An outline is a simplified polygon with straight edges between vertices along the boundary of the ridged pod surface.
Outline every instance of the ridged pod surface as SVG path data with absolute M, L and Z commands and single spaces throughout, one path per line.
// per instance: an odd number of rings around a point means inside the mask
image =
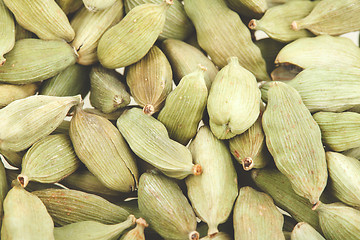
M 97 52 L 100 63 L 105 67 L 112 69 L 129 66 L 143 58 L 153 45 L 164 27 L 167 9 L 172 5 L 172 0 L 165 0 L 167 1 L 157 5 L 155 4 L 143 4 L 134 8 L 116 25 L 106 31 L 99 41 Z
M 138 202 L 140 211 L 144 214 L 145 218 L 151 227 L 164 238 L 170 240 L 199 240 L 199 234 L 195 231 L 197 224 L 195 214 L 188 201 L 177 184 L 172 180 L 160 174 L 149 173 L 145 173 L 140 176 L 138 195 Z
M 98 43 L 102 35 L 112 26 L 118 23 L 123 17 L 123 4 L 122 0 L 118 0 L 111 7 L 102 11 L 96 12 L 90 12 L 84 7 L 78 12 L 75 15 L 70 22 L 76 34 L 74 39 L 71 44 L 77 51 L 78 55 L 77 62 L 83 65 L 92 65 L 98 61 L 97 54 L 97 49 Z
M 37 38 L 35 34 L 25 29 L 19 24 L 16 21 L 15 24 L 15 42 L 22 39 L 33 38 Z
M 66 43 L 62 41 L 48 41 L 37 39 L 23 39 L 16 42 L 15 46 L 12 51 L 5 55 L 7 61 L 0 69 L 0 82 L 3 82 L 15 84 L 25 84 L 33 82 L 42 81 L 52 77 L 76 62 L 76 56 L 74 50 Z
M 98 11 L 105 10 L 108 8 L 109 8 L 114 5 L 117 0 L 83 0 L 83 2 L 88 11 L 94 12 Z
M 14 19 L 11 13 L 7 8 L 4 3 L 3 0 L 0 0 L 0 67 L 4 64 L 6 60 L 3 56 L 3 55 L 7 53 L 14 47 L 15 43 L 15 26 Z
M 359 160 L 360 158 L 360 147 L 355 147 L 357 148 L 352 148 L 341 153 L 349 157 L 355 158 Z
M 144 229 L 149 226 L 148 225 L 144 218 L 138 218 L 140 219 L 136 219 L 136 227 L 133 229 L 124 234 L 119 240 L 145 240 Z
M 236 57 L 231 57 L 229 61 L 228 65 L 221 69 L 217 75 L 212 85 L 208 98 L 207 109 L 210 119 L 210 127 L 215 136 L 220 139 L 228 139 L 244 132 L 254 124 L 260 113 L 260 102 L 261 98 L 259 89 L 254 75 L 240 65 Z
M 30 83 L 30 84 L 21 85 L 5 84 L 0 84 L 0 108 L 2 108 L 14 101 L 16 100 L 25 98 L 35 94 L 36 93 L 38 88 L 38 84 L 34 83 Z
M 166 175 L 173 178 L 182 179 L 191 174 L 197 175 L 201 174 L 201 166 L 192 164 L 192 157 L 190 151 L 184 146 L 168 137 L 168 133 L 165 126 L 161 122 L 150 116 L 145 114 L 140 108 L 133 108 L 126 111 L 121 115 L 117 121 L 117 126 L 123 136 L 126 140 L 133 152 L 142 159 L 160 170 Z
M 109 120 L 100 116 L 84 112 L 81 107 L 77 107 L 75 114 L 71 120 L 69 133 L 76 153 L 79 158 L 94 175 L 107 187 L 113 190 L 124 192 L 130 192 L 135 190 L 137 186 L 138 174 L 135 157 L 128 146 L 126 142 L 117 129 Z
M 190 34 L 194 32 L 194 27 L 192 23 L 186 14 L 184 8 L 183 4 L 178 0 L 173 0 L 173 4 L 166 14 L 166 18 L 164 27 L 162 31 L 159 36 L 159 40 L 170 39 L 175 39 L 184 40 L 188 38 Z M 124 0 L 125 11 L 127 14 L 130 10 L 139 5 L 148 3 L 159 4 L 165 0 Z
M 13 151 L 16 152 L 24 150 L 31 146 L 35 142 L 48 135 L 58 127 L 64 119 L 71 107 L 72 107 L 80 103 L 81 99 L 80 95 L 72 97 L 58 97 L 39 95 L 32 96 L 12 102 L 4 108 L 0 110 L 0 149 Z
M 295 31 L 290 28 L 291 23 L 295 20 L 300 19 L 308 15 L 317 3 L 318 2 L 302 1 L 291 1 L 291 2 L 268 9 L 264 15 L 260 20 L 252 19 L 249 23 L 249 28 L 253 30 L 261 30 L 265 32 L 269 37 L 278 41 L 285 42 L 290 42 L 297 39 L 305 37 L 310 37 L 314 35 L 307 30 Z
M 192 154 L 195 163 L 202 166 L 203 173 L 199 176 L 191 176 L 186 179 L 186 183 L 188 192 L 188 196 L 195 212 L 200 219 L 207 223 L 209 227 L 208 231 L 208 235 L 212 236 L 218 233 L 218 225 L 225 222 L 228 218 L 231 212 L 238 193 L 237 180 L 236 172 L 229 152 L 225 144 L 214 136 L 208 127 L 202 126 L 198 132 L 195 138 L 190 144 L 189 148 Z
M 277 82 L 273 82 L 268 92 L 268 103 L 262 118 L 263 128 L 266 138 L 266 143 L 269 151 L 273 157 L 277 167 L 282 173 L 288 177 L 295 192 L 301 196 L 308 198 L 312 204 L 316 204 L 327 183 L 327 168 L 324 149 L 321 140 L 321 131 L 311 114 L 302 101 L 298 92 L 293 88 L 285 83 Z
M 228 0 L 226 1 L 229 7 L 238 13 L 242 16 L 253 17 L 258 17 L 262 16 L 267 9 L 268 9 L 267 0 Z
M 308 223 L 304 222 L 299 222 L 294 228 L 291 234 L 291 240 L 310 240 L 308 239 L 315 240 L 325 240 L 325 238 L 310 225 Z
M 81 0 L 55 0 L 56 2 L 59 6 L 64 12 L 67 15 L 71 13 L 75 12 L 79 9 L 80 9 L 83 4 L 83 1 Z
M 227 7 L 225 1 L 221 0 L 214 0 L 210 1 L 204 0 L 185 0 L 184 2 L 185 10 L 189 17 L 195 25 L 198 41 L 201 48 L 205 50 L 215 64 L 221 68 L 227 65 L 228 58 L 234 56 L 238 57 L 240 64 L 255 75 L 258 80 L 269 80 L 269 77 L 266 71 L 266 64 L 258 47 L 252 42 L 249 30 L 247 28 L 242 22 L 238 15 Z
M 19 168 L 21 168 L 22 160 L 23 156 L 25 153 L 25 151 L 20 152 L 16 152 L 5 150 L 0 149 L 0 153 L 10 165 Z M 13 178 L 16 179 L 16 178 L 17 177 Z
M 239 195 L 235 203 L 233 215 L 235 240 L 248 239 L 246 240 L 272 239 L 285 240 L 282 230 L 284 219 L 282 215 L 275 205 L 271 197 L 265 193 L 259 192 L 250 187 L 242 187 L 239 192 Z
M 126 70 L 126 82 L 134 99 L 143 109 L 144 113 L 151 115 L 154 113 L 159 111 L 163 106 L 166 98 L 172 89 L 172 70 L 169 62 L 164 54 L 157 46 L 153 46 L 145 56 L 138 62 L 129 66 Z
M 68 42 L 72 41 L 75 35 L 75 33 L 70 24 L 66 15 L 54 0 L 3 0 L 5 4 L 15 16 L 17 22 L 26 29 L 30 31 L 35 33 L 39 38 L 46 40 L 64 40 Z
M 360 113 L 348 112 L 337 113 L 325 112 L 319 112 L 315 114 L 314 113 L 313 117 L 320 127 L 323 141 L 324 145 L 328 146 L 332 150 L 337 152 L 348 150 L 352 148 L 360 147 Z
M 204 70 L 200 67 L 196 71 L 183 77 L 179 84 L 169 95 L 166 100 L 164 108 L 160 112 L 157 119 L 164 124 L 167 129 L 170 138 L 184 145 L 185 145 L 195 136 L 206 106 L 208 93 L 204 78 Z

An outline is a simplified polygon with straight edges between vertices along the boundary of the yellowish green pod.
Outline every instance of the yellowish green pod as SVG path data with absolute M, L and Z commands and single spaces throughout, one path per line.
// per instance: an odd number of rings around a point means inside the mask
M 242 16 L 253 17 L 261 17 L 268 8 L 267 0 L 228 0 L 226 1 L 229 7 L 238 13 Z
M 36 94 L 39 85 L 35 83 L 31 83 L 29 84 L 22 85 L 4 84 L 0 84 L 0 108 L 2 108 L 6 106 L 12 102 L 16 100 L 25 98 Z
M 304 222 L 299 222 L 294 228 L 292 232 L 291 233 L 291 240 L 310 240 L 308 239 L 315 240 L 325 240 L 325 238 L 310 225 L 308 223 Z
M 15 26 L 14 19 L 11 13 L 7 8 L 4 3 L 3 0 L 0 0 L 0 67 L 4 64 L 6 60 L 3 56 L 3 55 L 7 53 L 14 47 L 15 43 Z
M 75 12 L 79 9 L 80 9 L 83 4 L 82 0 L 55 0 L 56 2 L 59 6 L 64 12 L 67 15 Z
M 95 12 L 105 10 L 108 8 L 109 8 L 114 5 L 117 0 L 83 0 L 83 2 L 88 11 Z
M 274 62 L 276 57 L 279 52 L 286 44 L 275 40 L 271 38 L 265 38 L 257 41 L 255 41 L 255 43 L 259 48 L 261 51 L 262 56 L 266 62 L 267 71 L 269 74 L 275 69 L 275 65 Z
M 149 226 L 148 225 L 144 218 L 138 218 L 140 219 L 136 219 L 136 227 L 133 229 L 124 234 L 119 240 L 145 240 L 144 229 Z
M 0 153 L 10 165 L 21 169 L 22 159 L 25 153 L 25 151 L 20 152 L 16 152 L 5 150 L 0 149 Z M 13 178 L 16 179 L 16 178 L 17 177 Z

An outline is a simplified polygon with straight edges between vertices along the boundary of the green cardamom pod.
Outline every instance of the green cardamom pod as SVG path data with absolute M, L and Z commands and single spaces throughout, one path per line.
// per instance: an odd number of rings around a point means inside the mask
M 360 158 L 360 147 L 355 147 L 357 148 L 352 148 L 341 153 L 349 157 L 355 158 L 359 160 Z
M 24 151 L 22 152 L 17 152 L 5 150 L 0 149 L 0 153 L 10 165 L 21 169 L 22 159 L 25 153 Z M 16 179 L 16 178 L 17 177 L 13 178 Z
M 119 109 L 111 113 L 104 113 L 101 111 L 95 108 L 84 108 L 84 110 L 85 112 L 101 116 L 111 121 L 116 121 L 120 116 L 126 109 L 129 109 L 129 107 L 126 107 Z
M 242 16 L 251 17 L 261 17 L 268 8 L 267 1 L 268 0 L 226 0 L 227 3 L 230 8 L 238 13 Z
M 145 240 L 144 229 L 149 226 L 148 225 L 144 218 L 140 218 L 136 220 L 136 227 L 123 235 L 119 240 Z
M 4 200 L 8 192 L 8 184 L 6 171 L 4 166 L 3 163 L 0 163 L 0 225 L 2 224 L 3 218 L 3 212 L 4 205 L 3 207 Z
M 83 3 L 83 1 L 81 0 L 55 0 L 56 2 L 66 15 L 70 14 L 75 12 L 82 7 Z
M 266 63 L 267 71 L 269 73 L 271 73 L 276 67 L 274 63 L 275 59 L 279 52 L 286 44 L 272 39 L 270 38 L 265 38 L 254 42 L 259 48 L 264 59 Z
M 6 60 L 3 56 L 5 54 L 9 52 L 14 47 L 15 43 L 15 26 L 14 19 L 11 13 L 7 8 L 5 5 L 3 0 L 0 0 L 0 67 L 4 64 Z
M 83 0 L 83 2 L 88 11 L 95 12 L 105 10 L 108 8 L 109 8 L 114 5 L 117 0 Z
M 7 106 L 7 105 L 16 100 L 25 98 L 33 95 L 37 92 L 38 86 L 39 85 L 35 83 L 32 83 L 23 85 L 3 84 L 0 84 L 0 108 Z
M 35 34 L 25 29 L 19 24 L 16 21 L 15 23 L 15 42 L 16 42 L 22 39 L 33 38 L 37 38 Z
M 291 240 L 326 240 L 320 233 L 315 230 L 312 226 L 305 222 L 301 222 L 296 225 L 291 233 Z

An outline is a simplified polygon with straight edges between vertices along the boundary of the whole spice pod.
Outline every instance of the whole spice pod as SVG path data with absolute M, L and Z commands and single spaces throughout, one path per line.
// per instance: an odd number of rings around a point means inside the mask
M 200 239 L 201 240 L 230 240 L 232 239 L 228 234 L 223 232 L 220 232 L 218 233 L 214 236 L 207 236 Z
M 337 113 L 325 112 L 318 112 L 313 115 L 314 119 L 318 124 L 321 130 L 322 137 L 324 145 L 328 146 L 332 150 L 337 152 L 348 150 L 352 148 L 360 147 L 360 134 L 359 136 L 360 128 L 360 113 L 348 112 Z
M 268 0 L 226 0 L 227 4 L 230 8 L 238 13 L 242 16 L 251 17 L 257 17 L 255 18 L 261 17 L 268 8 L 267 1 Z
M 255 41 L 255 43 L 259 48 L 261 51 L 262 56 L 266 62 L 267 71 L 269 74 L 276 68 L 274 63 L 275 59 L 279 52 L 286 44 L 275 40 L 271 38 L 266 38 Z
M 24 156 L 22 162 L 21 173 L 17 178 L 21 186 L 25 188 L 30 181 L 35 181 L 43 183 L 54 183 L 59 181 L 74 172 L 80 165 L 80 161 L 77 157 L 74 150 L 69 136 L 64 134 L 55 134 L 43 138 L 31 146 Z
M 204 73 L 205 82 L 208 90 L 210 90 L 212 82 L 213 82 L 218 72 L 218 70 L 212 61 L 200 50 L 194 47 L 187 43 L 174 39 L 166 39 L 162 44 L 162 49 L 169 60 L 174 74 L 174 80 L 177 85 L 184 76 L 193 72 L 198 68 L 199 64 L 207 69 Z
M 0 66 L 2 66 L 6 61 L 6 60 L 3 55 L 9 52 L 14 47 L 15 43 L 15 26 L 14 19 L 11 13 L 7 8 L 4 3 L 3 0 L 0 0 Z
M 126 106 L 130 103 L 130 94 L 126 90 L 125 84 L 121 80 L 121 75 L 114 70 L 110 70 L 105 68 L 100 65 L 97 65 L 92 67 L 90 74 L 91 89 L 90 90 L 90 101 L 91 105 L 105 113 L 110 113 L 115 111 Z
M 307 239 L 316 240 L 325 240 L 325 238 L 310 225 L 308 223 L 304 222 L 301 222 L 296 225 L 291 233 L 291 240 L 309 240 Z
M 4 214 L 2 213 L 4 212 L 3 209 L 4 208 L 3 205 L 4 200 L 8 192 L 8 184 L 6 172 L 3 163 L 0 163 L 0 220 L 0 226 L 2 222 Z
M 94 175 L 107 187 L 113 190 L 124 192 L 130 192 L 135 190 L 137 186 L 138 176 L 138 172 L 134 156 L 124 139 L 116 127 L 108 120 L 100 116 L 84 112 L 81 107 L 77 107 L 74 115 L 71 121 L 69 133 L 76 153 L 79 158 Z
M 117 122 L 116 121 L 125 110 L 130 108 L 130 106 L 126 106 L 128 107 L 121 108 L 111 113 L 104 113 L 101 111 L 95 108 L 84 108 L 84 110 L 85 112 L 101 116 L 113 122 L 113 121 Z
M 30 83 L 30 84 L 21 85 L 5 84 L 0 84 L 0 108 L 2 108 L 6 106 L 12 102 L 16 100 L 25 98 L 36 94 L 38 88 L 38 84 L 34 83 Z
M 79 8 L 80 9 L 83 4 L 83 1 L 81 0 L 55 0 L 56 2 L 66 15 L 76 12 Z
M 33 38 L 37 38 L 35 34 L 25 29 L 19 24 L 16 21 L 15 23 L 15 42 L 16 42 L 22 39 Z
M 228 139 L 244 132 L 254 124 L 260 113 L 260 105 L 261 95 L 254 75 L 240 65 L 237 57 L 232 57 L 229 60 L 229 64 L 220 70 L 212 84 L 208 98 L 207 109 L 210 119 L 210 127 L 215 136 L 220 139 Z
M 263 31 L 271 38 L 278 41 L 283 42 L 290 42 L 297 39 L 305 37 L 310 37 L 314 35 L 307 30 L 295 31 L 289 27 L 294 20 L 300 19 L 308 15 L 312 10 L 316 6 L 317 2 L 305 1 L 292 1 L 285 4 L 273 7 L 268 9 L 265 14 L 260 20 L 252 19 L 249 23 L 249 28 L 253 30 L 259 30 Z
M 316 210 L 319 216 L 319 221 L 324 235 L 327 240 L 337 240 L 342 239 L 355 240 L 359 239 L 360 233 L 360 211 L 350 207 L 346 206 L 345 204 L 339 203 L 327 204 L 321 203 Z
M 136 219 L 136 227 L 133 229 L 124 234 L 119 240 L 145 240 L 144 229 L 149 226 L 148 225 L 144 218 L 138 218 L 140 219 Z
M 5 150 L 0 149 L 0 154 L 5 158 L 6 162 L 10 164 L 10 165 L 14 167 L 21 168 L 22 160 L 23 157 L 25 153 L 25 151 L 19 152 L 17 152 Z M 16 178 L 15 176 L 14 180 Z
M 242 187 L 239 192 L 239 195 L 235 203 L 233 216 L 234 226 L 235 240 L 246 239 L 250 240 L 265 239 L 281 239 L 285 240 L 282 230 L 284 220 L 283 216 L 276 207 L 271 197 L 265 193 L 259 192 L 250 187 Z
M 266 65 L 264 60 L 261 55 L 260 49 L 252 42 L 250 33 L 246 26 L 242 22 L 238 14 L 229 9 L 226 5 L 225 1 L 221 0 L 215 0 L 211 1 L 203 0 L 185 0 L 184 2 L 185 10 L 195 27 L 199 44 L 207 53 L 215 64 L 221 68 L 228 64 L 227 59 L 234 56 L 238 57 L 240 64 L 255 75 L 258 80 L 262 81 L 269 80 L 269 77 L 266 71 Z
M 160 174 L 149 173 L 145 173 L 140 176 L 138 195 L 138 202 L 140 211 L 144 214 L 145 218 L 151 227 L 153 229 L 165 239 L 180 240 L 188 239 L 191 240 L 199 240 L 199 233 L 195 231 L 197 223 L 195 215 L 188 201 L 177 184 L 172 180 Z
M 172 70 L 169 62 L 164 54 L 157 46 L 153 46 L 145 56 L 141 60 L 134 64 L 133 64 L 126 68 L 126 82 L 134 99 L 143 109 L 144 113 L 151 115 L 154 113 L 159 111 L 163 106 L 166 98 L 172 89 Z
M 192 157 L 190 151 L 183 145 L 169 138 L 166 128 L 162 123 L 151 116 L 144 114 L 142 110 L 137 108 L 133 108 L 124 112 L 117 121 L 117 126 L 123 136 L 129 145 L 132 151 L 139 157 L 148 163 L 154 166 L 165 174 L 166 176 L 179 179 L 183 179 L 191 174 L 197 175 L 201 175 L 201 166 L 192 164 Z
M 317 35 L 325 34 L 332 35 L 339 35 L 360 30 L 360 2 L 356 0 L 345 0 L 341 1 L 333 0 L 326 0 L 324 1 L 320 1 L 318 5 L 312 10 L 310 14 L 301 19 L 292 22 L 291 27 L 296 31 L 303 29 L 307 29 Z
M 38 197 L 28 192 L 20 186 L 16 185 L 8 192 L 4 202 L 4 214 L 1 232 L 1 239 L 5 240 L 18 239 L 36 240 L 40 239 L 49 240 L 54 240 L 54 224 L 44 205 Z
M 127 229 L 134 225 L 136 219 L 134 215 L 130 215 L 125 221 L 117 224 L 109 225 L 103 224 L 99 222 L 93 221 L 84 221 L 70 224 L 60 227 L 54 227 L 54 236 L 56 240 L 80 240 L 78 239 L 87 240 L 92 240 L 96 239 L 101 240 L 113 240 L 118 239 L 123 232 Z
M 4 108 L 0 110 L 0 149 L 18 152 L 26 149 L 32 145 L 32 144 L 53 132 L 62 122 L 70 109 L 74 106 L 80 103 L 81 99 L 80 95 L 72 97 L 57 97 L 41 95 L 35 95 L 37 96 L 32 96 L 12 102 Z
M 185 145 L 195 136 L 206 106 L 208 93 L 204 78 L 204 72 L 207 69 L 200 67 L 194 72 L 183 77 L 179 84 L 169 95 L 166 100 L 164 108 L 160 112 L 157 119 L 164 124 L 168 131 L 170 138 L 184 145 Z
M 78 55 L 77 62 L 83 65 L 92 65 L 98 61 L 97 54 L 97 49 L 98 43 L 101 37 L 107 29 L 116 24 L 123 18 L 123 0 L 117 0 L 111 7 L 102 11 L 96 12 L 91 12 L 85 7 L 75 14 L 71 21 L 71 25 L 76 33 L 75 37 L 71 44 L 77 51 Z
M 96 195 L 74 190 L 66 189 L 46 189 L 32 192 L 32 193 L 39 197 L 46 207 L 53 220 L 56 225 L 61 226 L 77 222 L 86 221 L 96 221 L 105 224 L 116 224 L 125 221 L 130 214 L 127 210 L 108 201 Z
M 47 80 L 42 84 L 39 94 L 43 95 L 56 96 L 71 96 L 81 94 L 82 98 L 84 99 L 88 93 L 90 88 L 90 80 L 89 75 L 91 68 L 77 64 L 73 64 L 52 78 Z
M 94 12 L 98 11 L 105 10 L 108 8 L 109 8 L 114 5 L 117 0 L 83 0 L 83 2 L 88 11 Z
M 320 128 L 302 101 L 298 92 L 290 86 L 281 82 L 273 82 L 268 92 L 268 103 L 262 119 L 263 128 L 266 138 L 266 144 L 270 153 L 273 157 L 277 167 L 282 173 L 288 177 L 295 192 L 301 196 L 308 198 L 312 204 L 318 203 L 321 194 L 326 186 L 327 180 L 327 168 L 325 156 L 325 152 L 322 145 Z
M 74 50 L 66 43 L 62 41 L 48 41 L 37 39 L 24 39 L 17 41 L 13 50 L 6 55 L 7 63 L 1 66 L 0 77 L 0 82 L 15 84 L 24 84 L 46 80 L 56 75 L 68 67 L 76 62 L 76 56 Z
M 355 158 L 359 160 L 360 158 L 360 147 L 355 147 L 357 148 L 354 148 L 347 150 L 341 153 L 349 157 Z
M 215 137 L 207 126 L 202 126 L 198 132 L 195 138 L 190 144 L 189 148 L 192 154 L 195 163 L 202 166 L 203 173 L 199 176 L 189 176 L 186 180 L 188 195 L 196 215 L 203 221 L 207 223 L 209 227 L 207 236 L 215 236 L 218 232 L 218 225 L 225 222 L 228 218 L 231 212 L 238 193 L 237 178 L 236 172 L 232 161 L 231 156 L 225 143 Z
M 175 0 L 172 5 L 169 9 L 166 14 L 166 18 L 164 27 L 158 38 L 159 40 L 170 39 L 175 39 L 184 40 L 188 38 L 194 31 L 194 27 L 190 20 L 186 14 L 183 4 L 179 0 Z M 148 3 L 159 4 L 165 0 L 124 0 L 125 10 L 126 14 L 135 7 L 139 5 Z
M 166 13 L 167 10 L 173 2 L 172 0 L 167 0 L 160 4 L 143 4 L 138 6 L 133 9 L 116 25 L 106 31 L 99 41 L 97 52 L 100 63 L 105 67 L 112 69 L 129 66 L 143 58 L 153 45 L 163 29 L 165 23 Z
M 36 34 L 40 38 L 46 40 L 64 40 L 68 42 L 72 41 L 75 35 L 75 33 L 70 24 L 66 15 L 55 1 L 51 0 L 3 0 L 5 4 L 14 15 L 18 23 L 26 29 Z
M 284 64 L 286 63 L 296 65 L 301 68 L 330 66 L 345 67 L 360 67 L 360 48 L 354 44 L 354 42 L 347 38 L 341 37 L 334 37 L 327 35 L 323 35 L 310 38 L 308 37 L 299 39 L 285 46 L 279 53 L 275 60 L 275 64 Z

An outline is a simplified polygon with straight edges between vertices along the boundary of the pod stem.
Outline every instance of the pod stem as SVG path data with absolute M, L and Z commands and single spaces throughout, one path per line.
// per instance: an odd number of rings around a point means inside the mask
M 249 29 L 256 30 L 258 23 L 257 25 L 257 20 L 255 19 L 253 19 L 249 22 L 248 27 L 251 28 Z
M 4 65 L 6 61 L 6 59 L 2 56 L 0 56 L 0 66 Z
M 291 28 L 296 31 L 298 31 L 302 29 L 300 25 L 299 27 L 299 22 L 297 21 L 293 21 L 291 25 Z
M 209 224 L 208 235 L 210 238 L 211 238 L 215 236 L 219 232 L 216 224 L 215 227 L 212 223 L 211 225 L 212 225 L 211 227 L 209 223 L 208 226 Z
M 194 232 L 190 232 L 189 236 L 189 240 L 199 240 L 200 236 L 198 232 L 196 231 L 192 231 Z
M 318 202 L 317 202 L 312 206 L 312 210 L 316 210 L 321 203 L 319 200 Z
M 150 115 L 154 114 L 155 110 L 154 106 L 150 104 L 146 104 L 143 109 L 143 112 L 146 114 L 152 116 Z
M 19 174 L 17 178 L 18 181 L 23 188 L 24 188 L 28 185 L 29 181 L 29 178 L 27 176 L 20 174 Z
M 194 164 L 192 171 L 193 169 L 193 173 L 195 176 L 203 174 L 202 173 L 202 168 L 200 164 L 196 164 L 195 166 Z
M 173 0 L 165 0 L 166 4 L 169 5 L 173 5 Z
M 254 167 L 254 163 L 252 158 L 250 157 L 245 157 L 242 162 L 243 168 L 245 171 L 249 171 L 250 170 Z

